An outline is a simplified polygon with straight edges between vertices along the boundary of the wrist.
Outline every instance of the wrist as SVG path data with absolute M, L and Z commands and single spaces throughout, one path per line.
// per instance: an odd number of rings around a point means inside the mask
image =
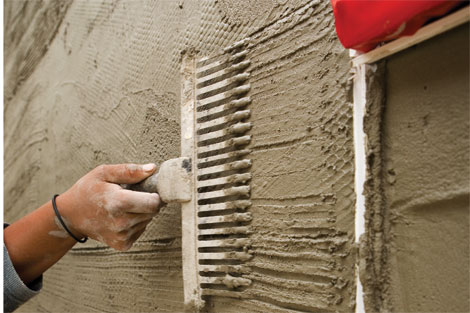
M 73 197 L 68 191 L 56 197 L 56 205 L 59 213 L 63 221 L 68 229 L 73 235 L 79 239 L 87 238 L 87 235 L 82 232 L 79 226 L 80 224 L 79 214 L 79 209 Z M 60 227 L 63 228 L 63 227 L 58 220 L 57 223 Z M 57 219 L 59 218 L 55 217 Z

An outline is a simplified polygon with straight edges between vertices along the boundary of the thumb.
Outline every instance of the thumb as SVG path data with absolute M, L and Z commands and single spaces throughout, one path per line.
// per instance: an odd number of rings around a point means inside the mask
M 104 180 L 111 183 L 122 184 L 133 184 L 139 182 L 148 177 L 155 172 L 156 168 L 156 164 L 151 163 L 143 165 L 133 164 L 124 164 L 106 165 L 102 165 L 102 173 Z

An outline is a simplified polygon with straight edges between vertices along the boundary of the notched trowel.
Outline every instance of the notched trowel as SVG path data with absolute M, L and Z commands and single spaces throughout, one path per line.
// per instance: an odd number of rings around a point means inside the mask
M 137 184 L 123 186 L 124 188 L 136 191 L 140 191 L 158 193 L 162 201 L 166 203 L 170 203 L 175 202 L 182 203 L 190 201 L 192 198 L 192 190 L 191 186 L 192 182 L 192 167 L 191 158 L 187 157 L 182 157 L 178 158 L 170 159 L 161 164 L 159 170 L 148 178 Z
M 158 192 L 163 202 L 180 202 L 182 221 L 182 252 L 185 310 L 191 312 L 201 312 L 211 297 L 230 297 L 240 299 L 251 295 L 248 289 L 251 284 L 251 269 L 248 263 L 252 257 L 250 236 L 251 232 L 250 193 L 251 168 L 250 151 L 247 147 L 251 141 L 250 107 L 251 103 L 249 77 L 249 38 L 229 46 L 214 56 L 200 58 L 192 52 L 183 55 L 181 77 L 182 81 L 181 98 L 181 158 L 169 160 L 161 164 L 160 171 L 139 184 L 131 186 L 130 189 L 151 192 Z

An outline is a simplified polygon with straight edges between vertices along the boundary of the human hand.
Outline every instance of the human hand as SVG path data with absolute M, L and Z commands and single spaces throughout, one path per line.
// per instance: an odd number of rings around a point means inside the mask
M 68 190 L 57 198 L 57 205 L 62 216 L 70 230 L 78 237 L 88 237 L 102 242 L 115 249 L 122 251 L 128 250 L 144 231 L 146 227 L 159 210 L 161 202 L 158 194 L 133 191 L 124 189 L 118 184 L 133 184 L 141 181 L 155 172 L 156 168 L 155 164 L 138 165 L 134 164 L 120 164 L 116 165 L 103 165 L 99 166 L 81 178 Z

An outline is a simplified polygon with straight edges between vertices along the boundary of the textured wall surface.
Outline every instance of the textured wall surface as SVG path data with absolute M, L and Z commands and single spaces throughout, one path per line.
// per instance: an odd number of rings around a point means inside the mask
M 5 1 L 5 220 L 12 222 L 50 199 L 51 195 L 64 191 L 89 170 L 102 163 L 143 162 L 160 162 L 180 154 L 179 117 L 181 51 L 194 48 L 202 55 L 208 55 L 236 41 L 250 37 L 252 117 L 252 198 L 253 258 L 250 262 L 253 285 L 245 291 L 243 300 L 217 297 L 210 301 L 209 311 L 222 312 L 352 311 L 354 303 L 353 209 L 354 205 L 351 115 L 347 82 L 349 74 L 348 55 L 337 40 L 329 1 L 230 1 L 9 1 Z M 41 294 L 21 309 L 25 312 L 133 312 L 142 311 L 181 312 L 183 308 L 183 284 L 181 272 L 181 216 L 177 206 L 167 206 L 153 221 L 146 232 L 130 251 L 122 253 L 93 242 L 77 246 L 45 275 L 45 287 Z
M 379 66 L 375 73 L 369 72 L 369 114 L 366 120 L 365 129 L 369 139 L 368 164 L 371 175 L 367 183 L 368 221 L 368 235 L 365 255 L 369 258 L 367 272 L 364 278 L 370 311 L 384 310 L 402 312 L 469 312 L 470 261 L 469 214 L 470 153 L 469 28 L 468 23 L 389 58 L 385 67 Z M 385 74 L 385 81 L 379 79 Z

